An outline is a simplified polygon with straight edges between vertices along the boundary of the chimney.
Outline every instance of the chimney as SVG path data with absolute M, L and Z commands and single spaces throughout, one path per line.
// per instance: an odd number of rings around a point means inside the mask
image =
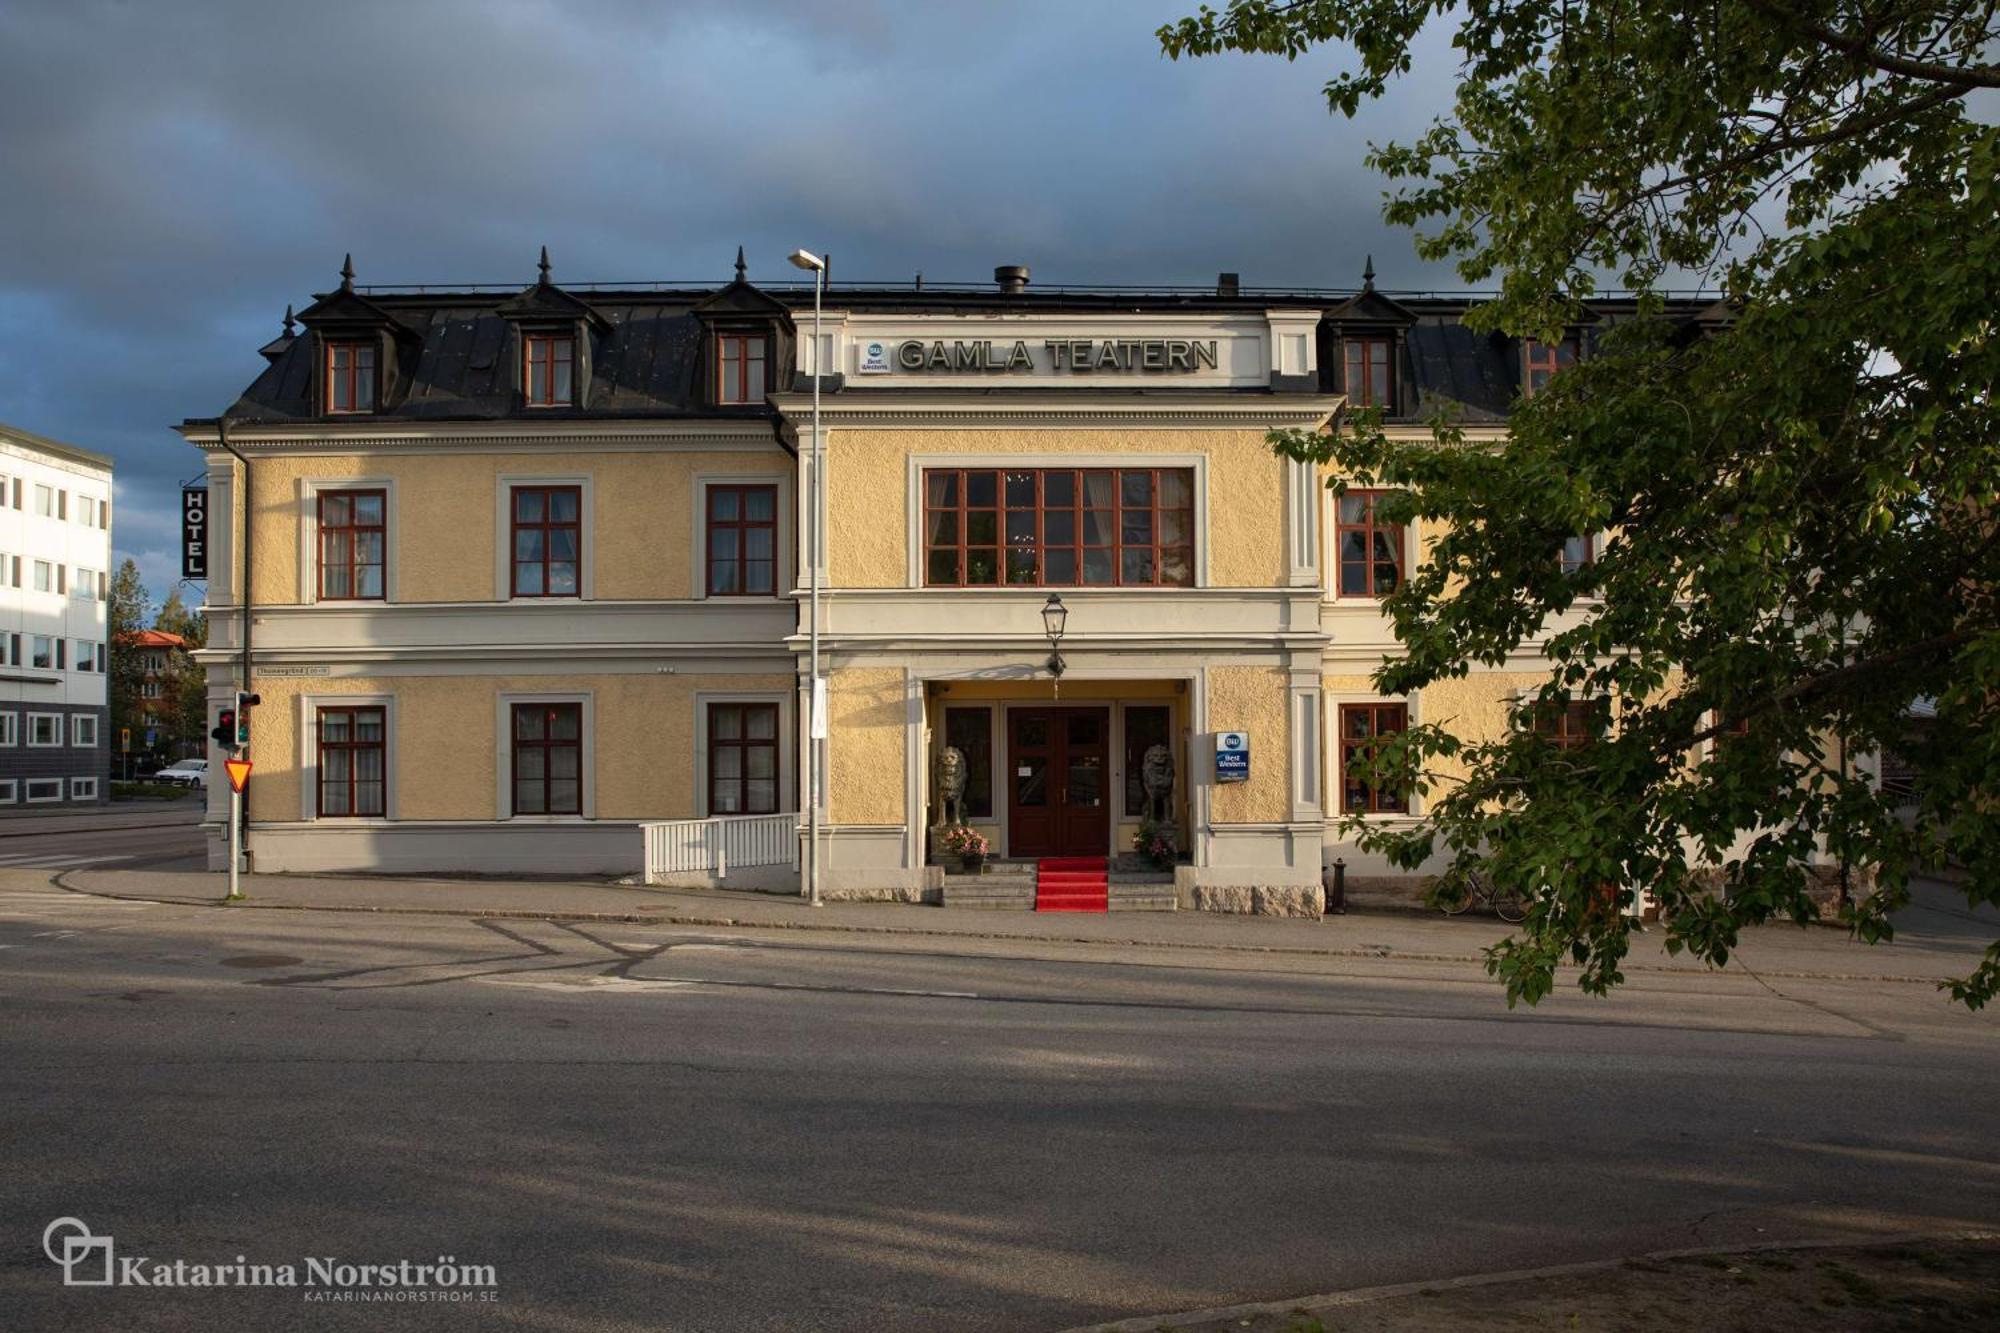
M 1223 298 L 1235 298 L 1239 296 L 1240 290 L 1240 283 L 1239 274 L 1235 272 L 1223 272 L 1218 275 L 1216 295 Z
M 1030 273 L 1028 266 L 1022 265 L 997 266 L 994 272 L 995 281 L 1001 293 L 1007 295 L 1021 295 L 1028 285 Z

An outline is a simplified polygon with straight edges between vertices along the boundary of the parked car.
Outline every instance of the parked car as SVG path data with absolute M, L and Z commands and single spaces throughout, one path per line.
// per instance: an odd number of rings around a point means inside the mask
M 202 758 L 180 760 L 150 776 L 151 781 L 191 787 L 202 787 L 206 782 L 208 760 Z

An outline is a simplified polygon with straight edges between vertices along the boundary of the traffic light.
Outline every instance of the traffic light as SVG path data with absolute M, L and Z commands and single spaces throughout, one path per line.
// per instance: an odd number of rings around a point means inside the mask
M 246 748 L 250 741 L 250 719 L 248 710 L 261 702 L 260 694 L 237 691 L 235 697 L 236 707 L 231 714 L 234 721 L 234 744 L 236 748 Z
M 240 743 L 238 737 L 237 709 L 228 708 L 221 711 L 218 718 L 218 724 L 210 733 L 212 740 L 218 745 L 228 750 L 234 751 Z

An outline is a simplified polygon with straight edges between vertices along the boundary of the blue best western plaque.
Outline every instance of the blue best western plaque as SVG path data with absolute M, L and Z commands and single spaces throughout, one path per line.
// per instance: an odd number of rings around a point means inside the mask
M 1246 732 L 1229 731 L 1216 733 L 1215 780 L 1219 783 L 1246 782 L 1250 772 L 1250 753 L 1249 738 Z

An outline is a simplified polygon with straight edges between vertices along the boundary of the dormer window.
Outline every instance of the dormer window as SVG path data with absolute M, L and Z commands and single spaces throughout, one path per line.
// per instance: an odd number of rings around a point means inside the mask
M 376 349 L 372 343 L 357 341 L 328 341 L 327 346 L 326 373 L 326 400 L 328 413 L 364 413 L 374 411 L 376 399 Z
M 569 334 L 529 333 L 523 335 L 523 381 L 526 402 L 529 407 L 571 406 L 573 402 L 575 339 Z
M 739 405 L 761 403 L 767 391 L 767 338 L 760 334 L 725 333 L 717 334 L 718 402 L 725 405 Z
M 1349 405 L 1356 407 L 1378 407 L 1393 412 L 1392 340 L 1385 336 L 1375 337 L 1349 337 L 1344 340 L 1345 372 L 1345 391 Z
M 1567 338 L 1558 343 L 1548 344 L 1525 338 L 1522 344 L 1523 370 L 1522 383 L 1524 396 L 1530 397 L 1545 388 L 1554 375 L 1563 368 L 1574 364 L 1577 359 L 1577 341 L 1572 338 Z

